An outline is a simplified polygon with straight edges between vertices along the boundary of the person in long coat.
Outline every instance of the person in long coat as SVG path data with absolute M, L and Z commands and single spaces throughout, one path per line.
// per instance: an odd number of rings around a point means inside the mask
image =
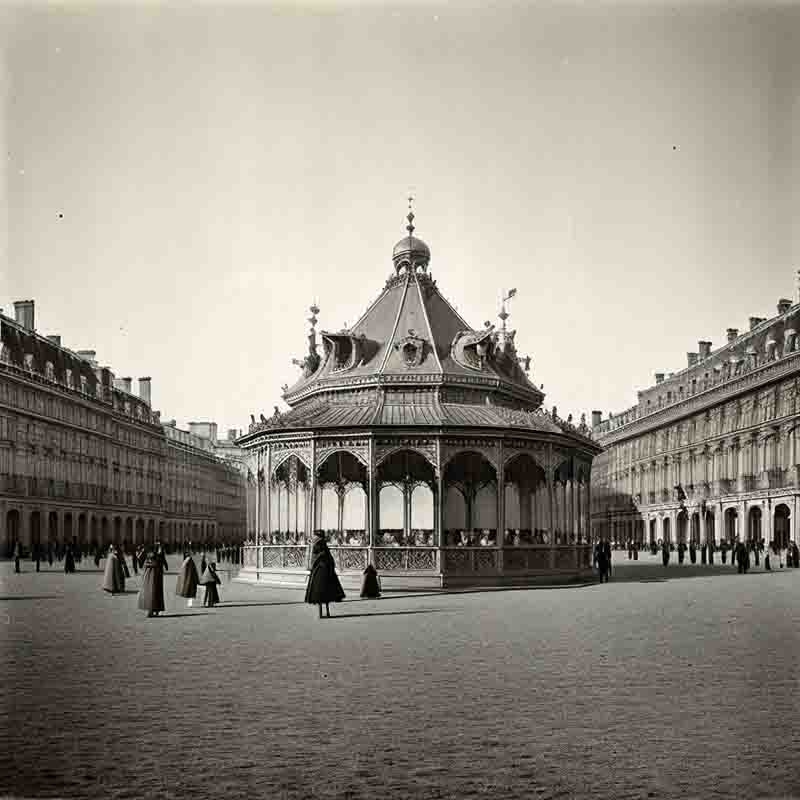
M 793 568 L 800 568 L 800 550 L 796 542 L 790 542 L 790 550 Z
M 379 578 L 375 567 L 370 563 L 363 572 L 364 576 L 360 596 L 362 598 L 374 599 L 380 597 L 381 591 Z
M 22 549 L 20 543 L 16 541 L 14 548 L 15 573 L 21 573 L 20 565 L 20 561 L 22 553 Z
M 64 570 L 65 574 L 73 573 L 76 571 L 75 562 L 71 545 L 67 545 L 65 549 L 64 560 Z
M 600 540 L 595 546 L 594 555 L 594 562 L 597 567 L 601 583 L 609 581 L 610 563 L 610 548 L 604 540 Z
M 176 595 L 182 597 L 189 599 L 196 598 L 199 581 L 198 571 L 188 550 L 184 555 L 184 560 L 179 570 L 176 587 Z
M 689 544 L 689 555 L 691 564 L 695 564 L 697 559 L 697 552 L 695 544 L 693 540 Z
M 662 544 L 662 562 L 664 567 L 668 566 L 670 558 L 670 549 L 669 544 L 666 540 Z
M 325 604 L 327 617 L 330 617 L 329 602 L 339 602 L 346 597 L 336 572 L 334 560 L 325 540 L 325 532 L 316 532 L 317 539 L 312 547 L 312 563 L 305 595 L 305 603 L 319 605 L 319 617 L 322 618 L 322 605 Z
M 205 592 L 203 605 L 207 607 L 212 607 L 220 602 L 217 586 L 221 581 L 216 571 L 216 562 L 209 562 L 200 579 L 200 584 L 205 586 Z
M 205 557 L 205 553 L 204 551 L 201 557 L 200 574 L 201 576 L 205 573 L 207 564 Z
M 102 589 L 112 594 L 123 593 L 125 589 L 125 575 L 117 554 L 112 545 L 109 549 L 105 567 L 104 578 Z
M 163 562 L 153 551 L 147 551 L 145 559 L 142 583 L 138 598 L 138 608 L 148 611 L 148 617 L 156 616 L 165 610 L 163 579 Z
M 166 573 L 169 569 L 165 551 L 164 546 L 159 542 L 156 547 L 156 557 L 160 559 L 162 566 L 163 572 Z
M 118 559 L 125 579 L 129 579 L 131 576 L 127 564 L 124 553 L 123 549 L 118 545 L 113 545 L 113 550 L 116 555 Z

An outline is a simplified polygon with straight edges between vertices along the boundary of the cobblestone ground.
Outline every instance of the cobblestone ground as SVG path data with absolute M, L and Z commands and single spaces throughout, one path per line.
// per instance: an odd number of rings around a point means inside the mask
M 737 575 L 730 567 L 663 567 L 649 556 L 637 562 L 620 561 L 611 584 L 583 587 L 390 596 L 376 601 L 348 600 L 334 607 L 335 619 L 320 621 L 298 593 L 226 582 L 220 587 L 223 604 L 213 610 L 191 608 L 173 596 L 175 572 L 166 576 L 167 616 L 149 619 L 135 607 L 139 578 L 128 581 L 132 593 L 111 597 L 99 589 L 102 573 L 85 569 L 69 577 L 55 570 L 14 575 L 9 562 L 0 563 L 0 664 L 4 678 L 0 792 L 16 797 L 153 798 L 599 798 L 732 798 L 800 796 L 800 633 L 800 569 Z

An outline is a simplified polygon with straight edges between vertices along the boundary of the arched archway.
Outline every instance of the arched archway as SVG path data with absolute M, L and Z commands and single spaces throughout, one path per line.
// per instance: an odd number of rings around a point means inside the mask
M 671 521 L 669 517 L 665 516 L 662 522 L 662 540 L 670 545 L 672 542 Z
M 460 512 L 454 521 L 447 515 L 444 521 L 447 545 L 477 545 L 482 537 L 487 537 L 493 543 L 497 543 L 497 475 L 494 467 L 485 456 L 473 451 L 466 451 L 458 454 L 447 463 L 444 474 L 445 489 L 448 493 L 448 504 L 446 512 L 450 511 L 451 504 L 456 500 L 456 496 L 449 493 L 454 487 L 460 495 L 463 506 L 463 518 Z M 464 519 L 464 526 L 461 530 L 452 523 Z M 481 535 L 475 532 L 476 527 L 485 529 Z
M 762 537 L 762 509 L 758 506 L 754 506 L 749 509 L 748 520 L 748 524 L 747 541 L 753 543 L 759 543 Z
M 738 514 L 735 508 L 728 508 L 724 513 L 724 533 L 726 541 L 730 544 L 732 544 L 736 541 L 737 535 L 737 530 Z
M 329 454 L 317 469 L 316 481 L 319 488 L 317 496 L 318 507 L 315 512 L 317 523 L 313 527 L 327 531 L 329 542 L 338 545 L 363 545 L 367 543 L 368 518 L 367 503 L 367 470 L 361 461 L 348 451 L 336 451 Z M 303 464 L 298 471 L 298 488 L 308 486 L 308 477 Z M 305 526 L 301 527 L 298 537 L 305 541 Z M 298 495 L 298 504 L 302 501 Z
M 433 466 L 422 454 L 414 450 L 404 449 L 394 451 L 380 465 L 377 472 L 378 490 L 378 523 L 379 533 L 376 537 L 376 546 L 430 546 L 436 544 L 436 500 L 434 490 L 436 482 Z
M 778 550 L 787 548 L 790 540 L 790 508 L 785 504 L 780 504 L 775 507 L 773 527 L 773 539 Z
M 505 516 L 506 544 L 523 544 L 545 543 L 549 530 L 549 519 L 542 502 L 544 495 L 541 489 L 546 487 L 546 472 L 529 454 L 523 453 L 517 455 L 507 462 L 504 470 L 505 494 Z M 580 530 L 580 520 L 578 526 Z

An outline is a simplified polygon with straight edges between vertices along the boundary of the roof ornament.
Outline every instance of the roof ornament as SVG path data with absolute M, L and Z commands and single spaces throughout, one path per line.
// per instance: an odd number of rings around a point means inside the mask
M 406 218 L 408 222 L 406 229 L 410 237 L 412 236 L 416 226 L 413 225 L 413 221 L 415 217 L 413 210 L 413 206 L 414 198 L 412 194 L 409 194 L 408 200 L 408 204 L 409 212 Z
M 517 288 L 513 288 L 501 297 L 501 308 L 498 317 L 501 321 L 501 328 L 497 334 L 497 345 L 502 352 L 510 355 L 514 354 L 515 350 L 514 346 L 515 330 L 508 331 L 506 321 L 510 315 L 506 308 L 506 303 L 515 296 L 517 292 Z

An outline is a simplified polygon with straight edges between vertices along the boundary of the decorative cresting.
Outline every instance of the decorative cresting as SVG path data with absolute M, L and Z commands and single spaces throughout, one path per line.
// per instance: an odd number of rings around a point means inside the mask
M 274 474 L 278 467 L 282 465 L 285 461 L 295 455 L 309 470 L 312 468 L 312 455 L 310 442 L 280 441 L 271 444 L 272 454 L 271 472 Z
M 376 465 L 380 465 L 388 458 L 394 454 L 404 450 L 409 450 L 421 454 L 437 471 L 439 466 L 437 445 L 435 439 L 415 438 L 401 438 L 388 440 L 378 440 L 375 450 Z
M 365 467 L 369 467 L 369 441 L 364 439 L 358 439 L 354 440 L 346 439 L 340 439 L 336 440 L 327 440 L 316 449 L 316 455 L 317 471 L 321 468 L 328 457 L 337 452 L 343 452 L 351 454 L 361 462 Z
M 451 353 L 454 360 L 461 365 L 477 372 L 482 372 L 494 354 L 494 326 L 488 325 L 485 331 L 461 331 L 457 333 L 451 344 Z

